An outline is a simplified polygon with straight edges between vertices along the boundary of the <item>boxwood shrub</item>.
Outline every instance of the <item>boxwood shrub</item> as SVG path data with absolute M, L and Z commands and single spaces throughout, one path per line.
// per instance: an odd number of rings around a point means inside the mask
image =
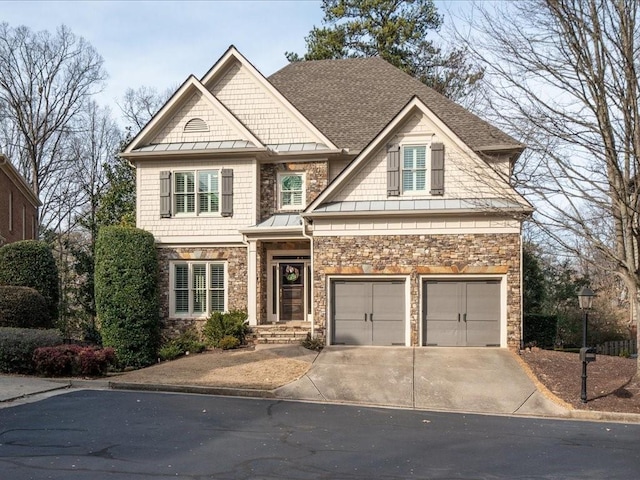
M 43 347 L 59 345 L 63 343 L 62 335 L 58 330 L 52 329 L 43 330 L 35 329 L 13 328 L 0 327 L 0 372 L 7 373 L 13 373 L 30 374 L 34 372 L 33 355 L 37 348 Z
M 121 367 L 141 367 L 151 364 L 156 360 L 160 337 L 157 256 L 153 237 L 150 233 L 133 227 L 110 226 L 100 229 L 96 242 L 95 295 L 98 320 L 104 346 L 114 348 Z
M 53 327 L 48 306 L 46 301 L 42 295 L 36 290 L 30 287 L 10 286 L 0 286 L 0 327 L 35 328 L 49 328 Z
M 55 323 L 58 315 L 59 286 L 58 281 L 58 270 L 50 247 L 44 242 L 32 240 L 26 240 L 8 244 L 0 248 L 0 285 L 22 286 L 34 288 L 46 299 L 50 317 Z

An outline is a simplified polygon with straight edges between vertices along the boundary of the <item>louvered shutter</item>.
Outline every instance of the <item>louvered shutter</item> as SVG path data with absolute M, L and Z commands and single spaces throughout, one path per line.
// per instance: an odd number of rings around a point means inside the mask
M 225 217 L 231 217 L 233 214 L 233 169 L 222 169 L 221 174 L 221 215 Z
M 400 196 L 400 147 L 397 145 L 390 145 L 387 150 L 387 196 Z
M 160 171 L 160 218 L 171 218 L 171 171 Z
M 435 143 L 431 145 L 431 195 L 444 195 L 444 145 L 441 143 Z

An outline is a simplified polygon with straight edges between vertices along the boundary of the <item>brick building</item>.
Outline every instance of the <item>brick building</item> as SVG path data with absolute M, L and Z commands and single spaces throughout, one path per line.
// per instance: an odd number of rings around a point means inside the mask
M 41 204 L 27 183 L 5 155 L 0 154 L 0 245 L 21 240 L 35 239 L 37 230 L 37 209 Z

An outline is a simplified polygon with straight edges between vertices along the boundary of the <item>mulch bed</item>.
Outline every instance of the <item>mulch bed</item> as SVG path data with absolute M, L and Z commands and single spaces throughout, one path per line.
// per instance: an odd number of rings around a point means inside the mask
M 587 403 L 583 404 L 580 399 L 581 385 L 582 364 L 577 353 L 571 353 L 538 349 L 534 349 L 522 352 L 521 357 L 529 366 L 542 384 L 558 397 L 578 409 L 615 412 L 640 413 L 640 379 L 636 376 L 637 368 L 637 359 L 598 355 L 596 361 L 587 365 Z

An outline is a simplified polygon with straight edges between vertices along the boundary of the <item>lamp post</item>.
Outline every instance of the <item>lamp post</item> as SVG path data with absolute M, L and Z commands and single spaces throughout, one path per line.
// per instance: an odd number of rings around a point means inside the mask
M 588 311 L 592 307 L 593 299 L 595 293 L 587 287 L 583 287 L 581 291 L 578 294 L 579 307 L 582 311 L 583 329 L 583 337 L 581 353 L 582 361 L 582 376 L 581 399 L 582 403 L 587 403 L 587 363 L 588 363 L 586 355 L 587 349 L 587 333 Z

